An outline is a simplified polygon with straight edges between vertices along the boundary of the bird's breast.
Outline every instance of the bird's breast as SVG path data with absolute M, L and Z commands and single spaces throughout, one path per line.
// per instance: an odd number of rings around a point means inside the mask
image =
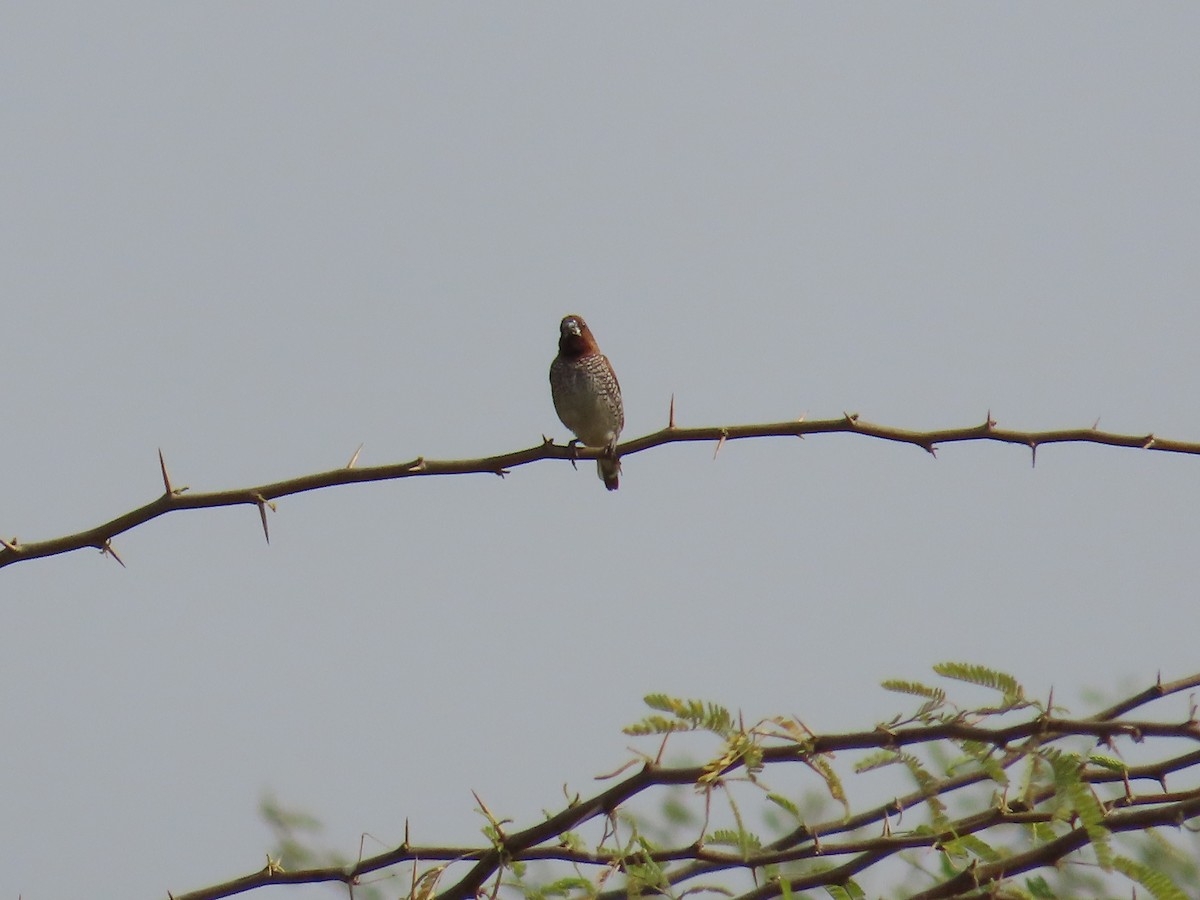
M 606 446 L 616 440 L 623 425 L 623 413 L 619 389 L 605 361 L 600 357 L 597 361 L 556 359 L 551 367 L 550 376 L 554 405 L 559 418 L 584 445 L 597 447 Z

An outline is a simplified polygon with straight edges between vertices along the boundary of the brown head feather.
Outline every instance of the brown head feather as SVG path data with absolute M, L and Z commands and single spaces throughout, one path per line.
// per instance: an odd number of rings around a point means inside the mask
M 582 317 L 575 315 L 569 315 L 564 317 L 560 324 L 559 354 L 561 358 L 573 359 L 599 352 L 599 347 L 587 324 Z

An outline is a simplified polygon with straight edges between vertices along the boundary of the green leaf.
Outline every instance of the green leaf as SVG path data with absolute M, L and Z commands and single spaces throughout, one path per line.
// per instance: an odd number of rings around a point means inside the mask
M 746 831 L 739 831 L 735 829 L 718 829 L 713 831 L 709 839 L 709 843 L 733 847 L 744 853 L 750 850 L 761 848 L 761 838 L 756 834 Z
M 586 850 L 587 844 L 579 833 L 572 831 L 564 831 L 558 835 L 560 843 L 564 848 L 574 851 Z
M 897 752 L 898 758 L 910 771 L 922 792 L 929 807 L 935 827 L 940 829 L 947 824 L 945 815 L 946 805 L 937 794 L 937 780 L 924 766 L 920 759 L 911 753 Z
M 976 664 L 946 662 L 934 665 L 933 669 L 936 673 L 945 677 L 989 688 L 1001 692 L 1009 702 L 1024 700 L 1024 689 L 1013 676 Z
M 1048 843 L 1054 840 L 1059 836 L 1050 822 L 1037 822 L 1032 824 L 1031 829 L 1035 840 L 1039 841 L 1042 843 Z
M 1057 896 L 1044 877 L 1039 875 L 1030 877 L 1026 879 L 1026 885 L 1031 895 L 1039 900 L 1057 900 Z
M 870 753 L 854 764 L 853 771 L 858 774 L 896 764 L 900 759 L 900 755 L 897 751 L 884 749 Z
M 687 724 L 678 720 L 667 719 L 660 716 L 649 716 L 634 724 L 624 727 L 623 732 L 629 735 L 638 736 L 653 734 L 664 734 L 691 730 Z
M 1001 785 L 1007 785 L 1009 781 L 1006 771 L 995 756 L 995 746 L 975 741 L 963 741 L 958 743 L 966 755 L 980 766 L 990 779 Z
M 830 796 L 841 804 L 848 819 L 851 812 L 844 788 L 839 778 L 826 757 L 822 756 L 812 756 L 805 758 L 804 762 L 823 779 Z
M 673 712 L 675 705 L 678 701 L 665 694 L 659 694 L 655 693 L 646 695 L 644 699 L 645 704 L 651 708 L 665 712 Z
M 945 691 L 940 688 L 931 687 L 918 682 L 895 679 L 882 681 L 881 686 L 886 690 L 904 694 L 924 697 L 942 703 L 945 699 Z
M 728 737 L 733 730 L 733 718 L 727 709 L 719 705 L 696 700 L 686 700 L 656 693 L 645 696 L 644 701 L 650 708 L 674 715 L 680 724 L 671 730 L 705 730 L 710 731 L 722 737 Z M 642 722 L 650 721 L 665 721 L 658 717 L 650 717 Z
M 1122 856 L 1111 858 L 1111 867 L 1146 888 L 1156 900 L 1187 900 L 1188 895 L 1182 890 L 1163 872 L 1152 869 L 1141 863 Z
M 1054 812 L 1055 818 L 1066 821 L 1071 818 L 1075 811 L 1072 793 L 1075 787 L 1081 783 L 1080 775 L 1082 766 L 1081 757 L 1072 753 L 1067 753 L 1053 749 L 1047 749 L 1042 756 L 1051 764 L 1052 780 L 1054 786 L 1056 806 Z
M 963 850 L 986 862 L 995 862 L 1001 858 L 1001 854 L 995 849 L 974 834 L 964 834 L 955 839 L 954 843 Z
M 661 810 L 662 816 L 665 822 L 675 827 L 685 827 L 696 823 L 696 817 L 684 801 L 678 795 L 672 794 L 663 799 Z
M 1083 825 L 1100 866 L 1107 871 L 1111 868 L 1113 859 L 1110 841 L 1110 833 L 1104 825 L 1104 811 L 1091 788 L 1082 778 L 1083 760 L 1078 754 L 1047 750 L 1045 754 L 1052 767 L 1056 803 L 1055 816 L 1065 820 L 1077 815 Z
M 1127 771 L 1128 766 L 1122 759 L 1102 754 L 1094 753 L 1088 756 L 1088 762 L 1106 769 L 1113 771 L 1122 772 Z
M 733 732 L 728 738 L 723 752 L 705 765 L 703 774 L 698 782 L 701 786 L 714 784 L 720 781 L 726 771 L 740 763 L 751 776 L 762 770 L 762 751 L 751 736 L 744 732 Z
M 796 819 L 798 823 L 803 824 L 803 819 L 800 811 L 798 805 L 789 799 L 778 794 L 772 793 L 767 793 L 767 799 L 771 802 L 783 809 Z
M 589 895 L 596 892 L 590 880 L 576 876 L 572 877 L 565 877 L 541 887 L 539 891 L 543 896 L 569 896 L 574 892 L 582 892 Z
M 825 886 L 824 889 L 829 896 L 835 900 L 864 900 L 866 895 L 860 887 L 852 880 L 849 880 L 842 885 L 833 885 Z
M 650 841 L 638 834 L 631 843 L 631 853 L 626 868 L 626 872 L 629 883 L 629 890 L 632 895 L 650 892 L 657 892 L 667 886 L 668 881 L 663 867 L 648 855 L 653 852 L 654 848 Z M 640 853 L 632 850 L 632 844 L 637 844 L 641 849 Z

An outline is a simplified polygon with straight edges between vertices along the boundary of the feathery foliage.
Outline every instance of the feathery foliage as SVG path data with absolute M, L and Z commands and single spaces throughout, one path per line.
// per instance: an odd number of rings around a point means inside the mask
M 1200 771 L 1200 727 L 1189 704 L 1187 715 L 1151 721 L 1132 717 L 1200 684 L 1200 674 L 1157 686 L 1087 718 L 1058 718 L 1059 708 L 1032 701 L 1016 678 L 983 666 L 945 662 L 934 669 L 942 677 L 1001 694 L 999 705 L 952 704 L 943 689 L 908 680 L 887 681 L 885 689 L 921 700 L 917 710 L 866 731 L 839 733 L 816 732 L 795 717 L 773 716 L 750 722 L 719 704 L 652 693 L 645 701 L 653 713 L 628 727 L 627 734 L 655 739 L 656 754 L 640 753 L 612 776 L 610 786 L 589 799 L 569 792 L 567 806 L 522 829 L 484 807 L 484 847 L 420 847 L 409 844 L 355 862 L 309 847 L 316 822 L 264 802 L 264 813 L 275 828 L 281 847 L 264 871 L 176 899 L 209 900 L 271 884 L 331 881 L 354 886 L 355 896 L 380 896 L 376 873 L 392 872 L 412 900 L 624 900 L 639 896 L 677 898 L 704 891 L 747 900 L 811 898 L 818 889 L 830 897 L 981 898 L 987 896 L 1044 900 L 1116 895 L 1134 886 L 1161 900 L 1189 897 L 1200 882 L 1200 847 L 1190 830 L 1167 831 L 1200 819 L 1200 788 L 1165 791 L 1167 774 Z M 669 751 L 701 749 L 706 734 L 708 755 L 696 764 L 665 764 Z M 1121 750 L 1136 741 L 1141 763 L 1126 762 Z

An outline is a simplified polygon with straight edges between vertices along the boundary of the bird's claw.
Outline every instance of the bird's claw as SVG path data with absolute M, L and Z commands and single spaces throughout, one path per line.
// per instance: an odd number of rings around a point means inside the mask
M 577 439 L 572 439 L 567 446 L 570 453 L 569 459 L 572 465 L 573 469 L 577 470 L 578 448 L 581 442 Z

